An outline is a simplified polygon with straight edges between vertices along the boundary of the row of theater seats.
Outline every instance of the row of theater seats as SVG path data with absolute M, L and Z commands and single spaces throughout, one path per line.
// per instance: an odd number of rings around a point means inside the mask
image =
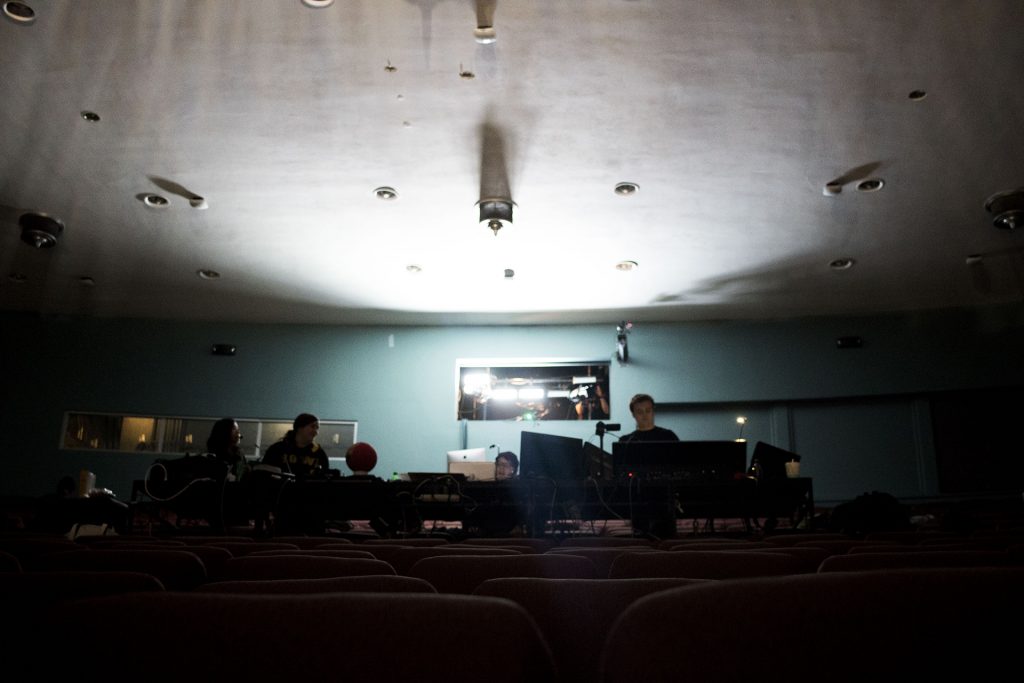
M 97 538 L 86 544 L 46 538 L 0 538 L 0 550 L 15 560 L 0 577 L 7 621 L 20 623 L 19 636 L 5 641 L 5 661 L 48 666 L 24 680 L 48 679 L 77 666 L 81 675 L 104 652 L 119 670 L 161 680 L 236 678 L 262 680 L 311 677 L 440 680 L 467 675 L 502 681 L 736 680 L 748 676 L 779 681 L 803 674 L 831 680 L 919 678 L 954 671 L 985 678 L 1010 661 L 1013 628 L 1004 625 L 1020 611 L 1024 575 L 1015 537 L 955 540 L 965 549 L 948 549 L 951 543 L 909 543 L 907 539 L 853 539 L 804 535 L 766 542 L 682 539 L 660 547 L 633 545 L 633 539 L 581 539 L 555 547 L 541 539 L 503 539 L 456 545 L 437 539 L 327 543 L 330 539 L 280 538 L 271 543 L 235 538 L 142 539 Z M 840 567 L 835 560 L 883 556 L 902 558 L 914 568 Z

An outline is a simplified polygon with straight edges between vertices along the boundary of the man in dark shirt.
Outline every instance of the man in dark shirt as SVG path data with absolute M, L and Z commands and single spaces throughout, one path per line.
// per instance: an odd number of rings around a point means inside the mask
M 664 428 L 655 425 L 654 399 L 649 394 L 637 394 L 630 399 L 629 407 L 636 423 L 636 430 L 629 434 L 625 435 L 619 440 L 623 443 L 653 441 L 679 441 L 677 435 L 671 430 Z

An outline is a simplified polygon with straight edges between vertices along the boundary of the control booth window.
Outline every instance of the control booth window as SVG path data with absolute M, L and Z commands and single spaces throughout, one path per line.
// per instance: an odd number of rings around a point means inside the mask
M 548 420 L 604 420 L 610 417 L 609 361 L 555 361 L 533 362 L 497 361 L 487 362 L 470 360 L 458 362 L 457 420 L 496 420 L 519 421 Z

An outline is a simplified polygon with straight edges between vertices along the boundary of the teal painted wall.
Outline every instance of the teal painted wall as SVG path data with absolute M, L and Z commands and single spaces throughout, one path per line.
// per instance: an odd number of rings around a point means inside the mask
M 0 426 L 0 453 L 5 465 L 0 494 L 33 496 L 52 491 L 59 476 L 87 468 L 96 473 L 98 484 L 127 499 L 132 481 L 142 477 L 154 456 L 58 450 L 65 410 L 289 419 L 299 412 L 314 412 L 323 419 L 357 419 L 359 439 L 373 443 L 381 456 L 376 473 L 443 470 L 445 451 L 456 447 L 497 445 L 518 452 L 520 430 L 527 427 L 596 441 L 593 422 L 459 423 L 455 418 L 456 359 L 524 357 L 610 359 L 614 354 L 615 326 L 457 327 L 365 327 L 261 325 L 134 320 L 60 320 L 7 314 L 1 317 L 5 388 Z M 907 497 L 937 494 L 927 396 L 931 391 L 1023 385 L 1024 319 L 1015 307 L 850 319 L 811 319 L 738 323 L 637 324 L 629 338 L 630 364 L 612 363 L 612 419 L 631 431 L 628 398 L 639 391 L 650 393 L 660 402 L 658 423 L 673 429 L 684 439 L 729 439 L 737 437 L 736 415 L 751 417 L 743 434 L 752 442 L 761 439 L 800 453 L 820 501 L 847 499 L 869 489 Z M 835 338 L 858 334 L 866 342 L 860 350 L 837 350 Z M 235 357 L 212 356 L 210 345 L 224 342 L 239 347 Z

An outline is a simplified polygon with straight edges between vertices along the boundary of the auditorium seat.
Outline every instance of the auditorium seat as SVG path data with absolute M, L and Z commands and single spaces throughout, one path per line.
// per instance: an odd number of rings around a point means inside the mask
M 326 544 L 346 544 L 353 545 L 352 541 L 344 538 L 331 536 L 273 536 L 269 541 L 280 543 L 289 543 L 295 545 L 301 549 L 312 549 L 320 547 Z
M 134 543 L 121 544 L 117 543 L 111 545 L 95 543 L 88 547 L 100 552 L 113 549 L 130 550 L 177 550 L 187 552 L 197 556 L 202 561 L 207 573 L 207 580 L 217 580 L 226 561 L 232 557 L 231 553 L 226 549 L 212 545 L 201 545 L 197 546 L 173 545 Z
M 171 540 L 178 540 L 183 542 L 188 545 L 200 545 L 214 543 L 237 543 L 254 542 L 253 538 L 247 536 L 235 535 L 178 535 L 167 537 Z
M 851 549 L 867 545 L 885 545 L 885 542 L 879 541 L 868 541 L 857 539 L 849 539 L 835 540 L 819 539 L 821 540 L 802 541 L 792 545 L 791 547 L 812 547 L 824 550 L 830 555 L 840 555 L 847 554 Z
M 624 553 L 643 552 L 660 552 L 654 548 L 647 546 L 626 546 L 616 547 L 560 547 L 549 550 L 548 554 L 570 555 L 588 558 L 594 563 L 598 578 L 608 578 L 611 567 L 616 558 Z
M 839 533 L 815 532 L 813 533 L 796 532 L 792 533 L 767 535 L 762 539 L 768 542 L 783 545 L 793 545 L 798 543 L 810 541 L 847 540 L 852 537 L 848 535 Z
M 822 562 L 819 568 L 819 573 L 832 572 L 857 572 L 903 568 L 1001 566 L 1011 564 L 1012 557 L 1003 551 L 928 551 L 863 553 L 831 556 Z
M 36 571 L 124 571 L 144 573 L 157 577 L 168 591 L 188 591 L 207 581 L 208 575 L 205 566 L 198 556 L 183 550 L 116 549 L 100 550 L 84 550 L 51 554 L 37 558 L 35 566 Z
M 0 572 L 22 572 L 22 567 L 17 557 L 7 552 L 0 551 Z
M 226 562 L 221 573 L 222 580 L 252 580 L 303 579 L 366 575 L 394 575 L 395 571 L 390 564 L 379 560 L 309 556 L 305 555 L 283 556 L 259 556 L 249 555 L 230 559 Z
M 598 579 L 593 561 L 582 556 L 545 554 L 522 554 L 494 556 L 468 556 L 464 555 L 428 557 L 420 560 L 409 570 L 408 575 L 428 581 L 441 593 L 472 593 L 484 580 L 505 577 L 573 578 Z
M 447 538 L 435 537 L 405 537 L 403 538 L 383 539 L 379 538 L 366 540 L 361 543 L 366 546 L 387 545 L 420 546 L 429 546 L 444 545 L 450 542 Z
M 448 545 L 443 546 L 423 547 L 403 547 L 392 554 L 386 561 L 390 563 L 398 574 L 406 574 L 420 560 L 428 557 L 443 556 L 473 556 L 522 555 L 518 551 L 507 549 L 483 546 L 474 548 L 466 547 L 459 547 L 453 548 Z
M 467 542 L 451 543 L 443 548 L 467 548 L 471 549 L 492 548 L 511 550 L 524 554 L 534 554 L 544 552 L 534 545 L 516 545 L 513 541 L 503 544 L 478 544 Z
M 756 551 L 658 551 L 650 553 L 625 553 L 614 560 L 608 578 L 676 577 L 683 578 L 730 579 L 764 576 L 773 576 L 805 572 L 809 571 L 799 558 L 779 553 Z
M 764 541 L 754 541 L 738 539 L 719 539 L 715 540 L 703 539 L 669 539 L 660 542 L 657 547 L 662 550 L 748 550 L 762 548 L 776 548 L 780 545 Z
M 403 592 L 436 593 L 432 585 L 423 580 L 405 576 L 389 575 L 365 575 L 306 579 L 243 580 L 211 582 L 197 588 L 198 592 L 271 594 L 275 593 L 288 594 L 346 592 Z
M 702 582 L 698 579 L 658 578 L 630 579 L 556 579 L 515 577 L 486 580 L 477 587 L 473 594 L 509 599 L 523 606 L 535 621 L 550 646 L 561 683 L 589 683 L 598 680 L 599 655 L 612 624 L 628 606 L 641 597 L 659 591 Z
M 972 569 L 935 569 L 795 575 L 700 584 L 666 591 L 639 599 L 628 607 L 612 629 L 603 652 L 604 683 L 635 683 L 639 681 L 699 681 L 703 683 L 823 681 L 846 683 L 945 680 L 982 681 L 1003 680 L 1019 667 L 1016 624 L 1024 603 L 1024 575 L 1020 569 L 980 568 Z
M 221 542 L 210 544 L 216 547 L 223 548 L 229 551 L 233 557 L 242 557 L 251 553 L 263 550 L 296 550 L 300 548 L 297 545 L 289 543 L 249 541 L 251 542 Z
M 334 549 L 310 548 L 308 549 L 292 549 L 262 550 L 247 554 L 250 556 L 274 556 L 297 555 L 351 558 L 372 559 L 377 559 L 373 554 L 365 550 L 349 549 Z M 355 548 L 354 544 L 350 547 Z
M 641 538 L 631 537 L 603 536 L 576 536 L 563 539 L 560 543 L 558 547 L 611 547 L 634 546 L 645 546 L 652 547 L 656 544 L 650 541 Z
M 4 606 L 5 613 L 22 606 L 33 611 L 61 601 L 125 593 L 164 591 L 164 586 L 156 576 L 139 572 L 109 570 L 105 571 L 77 571 L 27 572 L 0 576 L 0 601 Z
M 449 683 L 456 678 L 491 683 L 552 682 L 555 677 L 550 652 L 526 611 L 511 601 L 485 597 L 404 593 L 339 593 L 310 595 L 182 594 L 166 593 L 101 598 L 65 604 L 55 610 L 55 628 L 47 635 L 48 647 L 61 655 L 53 666 L 53 680 L 79 677 L 101 663 L 96 658 L 116 643 L 116 670 L 164 680 L 213 680 L 228 681 L 349 680 L 416 681 L 420 683 Z M 17 657 L 6 664 L 16 670 L 26 663 Z
M 29 537 L 12 536 L 0 538 L 0 552 L 5 552 L 16 557 L 24 570 L 32 569 L 37 558 L 53 553 L 74 552 L 84 552 L 89 551 L 86 547 L 59 536 L 49 537 L 33 536 Z
M 556 542 L 550 539 L 544 538 L 516 537 L 495 537 L 493 538 L 471 538 L 467 539 L 462 543 L 473 545 L 496 546 L 521 546 L 526 545 L 532 547 L 538 552 L 544 552 L 549 549 L 555 547 Z
M 760 552 L 782 554 L 796 558 L 799 562 L 801 567 L 799 573 L 815 573 L 820 565 L 831 554 L 826 550 L 815 547 L 777 546 L 773 548 L 766 548 L 756 549 L 755 552 Z

